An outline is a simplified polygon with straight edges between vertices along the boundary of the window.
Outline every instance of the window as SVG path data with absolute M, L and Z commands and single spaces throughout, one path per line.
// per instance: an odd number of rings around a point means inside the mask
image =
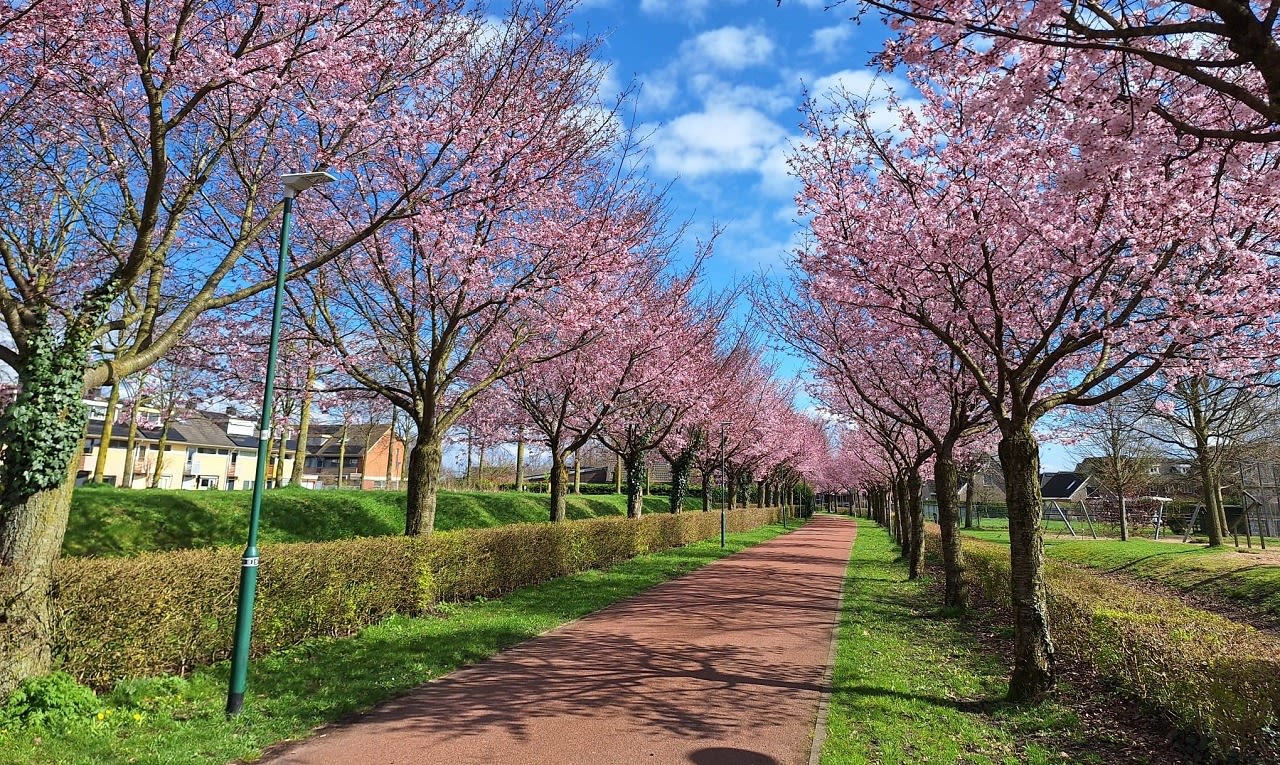
M 92 453 L 96 446 L 99 444 L 100 440 L 92 438 L 87 438 L 84 442 L 83 449 L 84 454 L 88 454 Z
M 1151 465 L 1148 470 L 1149 475 L 1160 475 L 1160 469 L 1159 465 Z

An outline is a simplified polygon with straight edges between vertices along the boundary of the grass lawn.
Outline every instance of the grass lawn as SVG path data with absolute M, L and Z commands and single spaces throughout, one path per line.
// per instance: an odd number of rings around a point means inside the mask
M 724 551 L 716 539 L 645 556 L 603 572 L 592 571 L 520 590 L 505 598 L 446 607 L 438 618 L 394 617 L 349 639 L 312 641 L 252 662 L 246 712 L 229 722 L 224 714 L 228 664 L 197 671 L 190 679 L 169 678 L 130 688 L 118 688 L 114 698 L 104 695 L 99 712 L 59 730 L 0 730 L 0 764 L 136 763 L 197 764 L 256 758 L 265 746 L 303 736 L 319 724 L 371 706 L 426 681 L 482 659 L 564 623 L 728 555 L 784 533 L 782 526 L 766 526 L 751 532 L 730 535 Z
M 1079 745 L 1091 736 L 1071 709 L 1050 702 L 1037 707 L 1016 706 L 1001 701 L 1008 688 L 1003 653 L 982 646 L 960 618 L 939 613 L 937 594 L 924 579 L 908 582 L 904 564 L 892 562 L 898 553 L 885 530 L 863 520 L 848 569 L 827 730 L 820 761 L 823 765 L 918 763 L 1103 763 L 1105 758 L 1080 753 Z M 1071 760 L 1063 759 L 1064 742 L 1072 742 Z
M 132 490 L 90 486 L 75 490 L 63 552 L 75 556 L 120 556 L 152 551 L 244 544 L 251 491 Z M 263 542 L 323 541 L 353 537 L 404 533 L 406 494 L 401 491 L 316 490 L 284 488 L 265 492 L 260 537 Z M 442 530 L 547 521 L 550 497 L 544 494 L 507 492 L 439 492 L 435 529 Z M 625 514 L 626 500 L 624 495 L 568 495 L 567 516 L 572 519 Z M 646 512 L 668 512 L 668 497 L 653 496 L 644 498 Z M 688 499 L 687 510 L 701 510 L 700 499 Z
M 1051 558 L 1106 572 L 1117 572 L 1183 591 L 1222 599 L 1237 607 L 1270 620 L 1280 620 L 1280 553 L 1270 549 L 1265 553 L 1257 549 L 1226 547 L 1212 549 L 1201 545 L 1133 539 L 1126 542 L 1045 536 L 1046 555 Z M 1008 545 L 1007 531 L 965 531 L 971 536 Z

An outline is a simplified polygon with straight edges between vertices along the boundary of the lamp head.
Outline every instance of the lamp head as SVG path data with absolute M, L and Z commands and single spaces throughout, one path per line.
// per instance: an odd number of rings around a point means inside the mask
M 325 171 L 317 172 L 293 173 L 283 174 L 281 178 L 285 191 L 286 198 L 292 198 L 313 186 L 336 181 L 336 177 Z

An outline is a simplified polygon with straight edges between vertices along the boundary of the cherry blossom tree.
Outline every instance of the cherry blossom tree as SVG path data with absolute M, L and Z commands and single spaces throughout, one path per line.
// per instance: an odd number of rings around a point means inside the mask
M 1096 86 L 1107 91 L 1106 99 L 1135 104 L 1166 120 L 1180 132 L 1198 136 L 1257 142 L 1280 141 L 1280 42 L 1277 38 L 1277 19 L 1280 9 L 1275 2 L 1246 3 L 1229 0 L 1193 0 L 1186 2 L 1099 0 L 1088 2 L 1006 3 L 982 0 L 859 0 L 860 9 L 884 12 L 902 33 L 883 52 L 884 63 L 907 62 L 948 66 L 945 54 L 958 47 L 984 51 L 1001 58 L 1030 44 L 1054 48 L 1061 57 L 1088 56 L 1092 61 Z
M 839 401 L 823 401 L 831 410 L 842 411 L 841 403 L 855 398 L 856 410 L 869 410 L 915 431 L 929 444 L 926 455 L 932 459 L 945 578 L 944 605 L 955 607 L 965 606 L 963 558 L 960 547 L 958 500 L 958 452 L 963 453 L 973 440 L 991 430 L 986 404 L 973 380 L 954 354 L 928 331 L 895 323 L 879 324 L 866 312 L 847 313 L 829 309 L 819 300 L 804 301 L 804 292 L 795 302 L 780 295 L 776 300 L 757 301 L 764 314 L 772 316 L 775 330 L 814 365 L 823 384 L 818 391 L 840 390 Z M 914 574 L 918 576 L 924 550 L 913 529 L 909 558 Z M 923 511 L 912 505 L 913 524 L 918 516 L 923 534 Z
M 692 293 L 701 271 L 696 267 L 670 285 L 647 297 L 648 309 L 643 319 L 645 337 L 631 338 L 637 350 L 649 347 L 642 364 L 634 366 L 597 435 L 598 440 L 621 457 L 625 469 L 628 517 L 641 516 L 644 462 L 648 454 L 661 450 L 668 440 L 683 441 L 687 425 L 713 401 L 716 384 L 715 343 L 730 307 L 732 295 L 698 299 Z M 684 492 L 675 485 L 687 482 L 687 473 L 682 477 L 673 476 L 670 512 L 680 512 Z M 675 444 L 674 449 L 682 454 L 689 444 Z M 687 470 L 688 461 L 676 466 Z
M 71 467 L 87 425 L 81 392 L 136 374 L 178 345 L 201 314 L 272 288 L 274 270 L 261 267 L 270 260 L 282 208 L 280 174 L 333 167 L 343 182 L 308 192 L 298 203 L 297 247 L 286 277 L 303 277 L 364 242 L 377 229 L 439 199 L 442 177 L 480 178 L 453 150 L 457 136 L 474 135 L 460 115 L 489 113 L 466 82 L 493 72 L 475 52 L 486 47 L 497 61 L 508 52 L 484 44 L 495 39 L 482 5 L 451 0 L 421 5 L 372 0 L 323 5 L 295 2 L 249 3 L 173 0 L 108 4 L 42 0 L 10 3 L 0 10 L 0 151 L 0 312 L 9 334 L 0 344 L 0 360 L 16 371 L 21 393 L 0 418 L 0 441 L 7 444 L 1 478 L 0 561 L 4 568 L 0 692 L 49 667 L 49 583 L 69 508 Z M 570 5 L 556 2 L 529 9 L 519 1 L 509 15 L 533 30 L 529 43 L 550 47 Z M 528 121 L 513 121 L 491 132 L 484 148 L 525 140 Z M 93 349 L 112 331 L 125 331 L 105 356 Z M 560 67 L 549 63 L 526 76 L 552 80 Z M 528 115 L 546 106 L 531 99 Z
M 945 346 L 972 377 L 1000 432 L 999 452 L 1007 483 L 1016 643 L 1010 697 L 1021 700 L 1040 698 L 1053 684 L 1054 653 L 1045 608 L 1036 422 L 1059 406 L 1095 404 L 1142 383 L 1168 359 L 1190 354 L 1204 363 L 1253 353 L 1277 307 L 1270 256 L 1276 242 L 1268 149 L 1182 137 L 1153 109 L 1107 99 L 1095 89 L 1094 58 L 1086 53 L 1064 58 L 1041 46 L 1018 47 L 1014 67 L 995 66 L 984 54 L 958 55 L 953 65 L 913 79 L 925 98 L 919 113 L 901 110 L 902 140 L 874 134 L 860 106 L 838 99 L 830 112 L 812 111 L 811 142 L 794 159 L 805 186 L 800 203 L 811 222 L 814 246 L 798 258 L 814 296 L 835 306 L 924 330 Z
M 594 324 L 582 335 L 546 334 L 530 351 L 542 359 L 515 371 L 504 383 L 510 397 L 524 412 L 535 436 L 549 450 L 551 461 L 549 484 L 551 497 L 550 518 L 553 523 L 565 520 L 564 498 L 567 479 L 567 457 L 597 437 L 606 426 L 614 426 L 627 438 L 627 428 L 649 430 L 650 423 L 637 420 L 647 402 L 644 390 L 666 390 L 679 357 L 668 349 L 684 347 L 678 341 L 669 346 L 667 334 L 672 327 L 671 294 L 687 294 L 697 276 L 696 266 L 683 277 L 664 277 L 662 271 L 669 263 L 669 249 L 640 260 L 630 277 L 613 282 L 612 292 L 597 291 L 596 299 L 608 298 L 594 314 Z M 670 424 L 662 424 L 661 430 L 670 430 Z

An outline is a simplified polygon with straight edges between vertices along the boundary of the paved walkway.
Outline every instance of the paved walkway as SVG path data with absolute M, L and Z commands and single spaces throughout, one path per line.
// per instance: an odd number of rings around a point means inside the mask
M 715 765 L 800 765 L 807 764 L 837 616 L 839 595 L 856 527 L 847 519 L 818 517 L 800 530 L 731 556 L 419 688 L 345 725 L 328 727 L 267 761 L 281 765 L 396 764 L 484 764 L 609 765 L 627 763 Z

